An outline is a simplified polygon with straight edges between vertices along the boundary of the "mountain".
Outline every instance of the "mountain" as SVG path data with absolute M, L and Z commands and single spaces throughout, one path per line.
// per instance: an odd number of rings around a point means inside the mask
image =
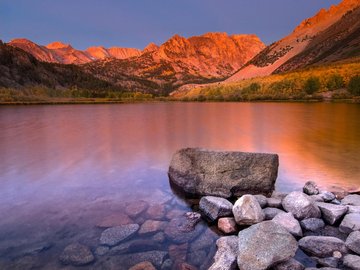
M 94 77 L 90 74 L 84 72 L 79 66 L 50 63 L 38 61 L 34 56 L 18 48 L 4 44 L 0 41 L 0 87 L 13 88 L 20 88 L 36 86 L 42 86 L 54 89 L 77 88 L 100 91 L 105 91 L 108 89 L 119 90 L 109 83 Z M 50 57 L 45 52 L 42 57 Z
M 270 74 L 294 70 L 312 64 L 339 61 L 359 54 L 360 47 L 359 42 L 360 25 L 359 20 L 359 11 L 360 1 L 356 0 L 343 0 L 338 6 L 331 6 L 328 10 L 322 9 L 313 17 L 305 20 L 288 36 L 268 46 L 231 77 L 225 81 L 231 82 L 254 77 L 270 75 Z
M 184 84 L 193 83 L 204 83 L 221 80 L 232 74 L 262 50 L 265 46 L 257 36 L 253 35 L 228 35 L 225 33 L 208 33 L 203 35 L 186 38 L 176 35 L 172 37 L 159 47 L 154 44 L 148 45 L 140 56 L 121 60 L 108 58 L 101 61 L 92 62 L 83 66 L 86 71 L 102 79 L 110 82 L 123 88 L 146 92 L 150 92 L 167 93 Z
M 33 55 L 37 60 L 45 62 L 57 63 L 64 64 L 82 64 L 110 57 L 120 59 L 124 59 L 132 57 L 141 55 L 141 50 L 130 48 L 113 47 L 108 49 L 103 47 L 91 47 L 84 51 L 74 49 L 71 45 L 60 42 L 54 42 L 49 44 L 45 46 L 39 45 L 27 39 L 14 39 L 7 44 L 19 48 Z

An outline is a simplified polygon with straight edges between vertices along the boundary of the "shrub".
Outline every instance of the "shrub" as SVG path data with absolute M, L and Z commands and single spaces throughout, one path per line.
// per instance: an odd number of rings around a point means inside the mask
M 305 92 L 310 95 L 316 92 L 320 89 L 321 83 L 320 85 L 320 81 L 318 77 L 311 77 L 306 80 L 304 87 Z
M 358 95 L 360 95 L 360 76 L 355 76 L 351 78 L 348 85 L 348 89 L 350 93 L 357 96 Z
M 344 87 L 344 81 L 342 76 L 338 74 L 333 74 L 328 80 L 326 84 L 328 90 L 334 90 L 339 89 Z

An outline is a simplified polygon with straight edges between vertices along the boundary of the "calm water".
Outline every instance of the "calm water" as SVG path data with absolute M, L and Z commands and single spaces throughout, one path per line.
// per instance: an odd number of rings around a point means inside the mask
M 201 147 L 213 149 L 279 153 L 280 164 L 277 188 L 284 191 L 300 188 L 306 180 L 312 179 L 324 186 L 335 186 L 360 187 L 360 104 L 244 103 L 160 103 L 154 104 L 32 106 L 0 107 L 0 269 L 17 269 L 63 269 L 57 258 L 67 244 L 78 241 L 96 250 L 101 230 L 96 225 L 109 219 L 115 224 L 124 214 L 124 207 L 142 200 L 152 209 L 161 209 L 160 217 L 146 211 L 132 220 L 140 224 L 146 219 L 169 220 L 175 209 L 180 213 L 192 208 L 191 204 L 175 197 L 168 185 L 167 170 L 172 154 L 178 149 L 184 147 Z M 103 260 L 108 260 L 107 256 L 97 256 L 97 262 L 90 267 L 104 268 Z M 172 243 L 165 241 L 160 248 L 166 251 Z M 216 238 L 217 232 L 204 229 L 206 234 Z M 203 250 L 208 253 L 214 252 L 207 247 Z M 148 241 L 152 241 L 152 236 L 147 236 Z M 189 242 L 188 252 L 192 248 Z

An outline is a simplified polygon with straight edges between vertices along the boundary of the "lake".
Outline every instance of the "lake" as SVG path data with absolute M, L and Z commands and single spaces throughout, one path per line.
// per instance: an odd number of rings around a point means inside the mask
M 301 188 L 306 181 L 313 180 L 323 187 L 337 186 L 360 188 L 360 104 L 308 103 L 147 103 L 143 104 L 26 106 L 0 106 L 0 269 L 66 269 L 59 262 L 59 255 L 67 244 L 78 242 L 90 247 L 96 255 L 96 262 L 85 268 L 98 269 L 123 269 L 119 265 L 115 268 L 117 258 L 135 252 L 149 252 L 153 250 L 172 251 L 165 258 L 177 259 L 184 256 L 189 263 L 199 266 L 199 260 L 210 260 L 214 253 L 213 243 L 220 233 L 214 228 L 203 224 L 203 233 L 196 239 L 186 244 L 171 243 L 162 233 L 138 235 L 134 238 L 132 246 L 112 253 L 107 249 L 103 255 L 98 248 L 100 235 L 104 228 L 122 223 L 128 218 L 134 223 L 142 224 L 149 219 L 159 220 L 165 223 L 177 215 L 196 208 L 196 202 L 177 197 L 169 187 L 167 171 L 172 154 L 178 149 L 186 147 L 199 147 L 211 149 L 277 153 L 280 159 L 279 175 L 276 186 L 279 191 L 289 191 Z M 140 206 L 144 208 L 135 213 L 131 212 Z

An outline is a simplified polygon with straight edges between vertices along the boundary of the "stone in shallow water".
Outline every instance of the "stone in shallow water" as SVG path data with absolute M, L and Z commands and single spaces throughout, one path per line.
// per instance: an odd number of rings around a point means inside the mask
M 351 233 L 350 233 L 345 243 L 347 248 L 348 248 L 354 252 L 360 255 L 360 231 L 355 231 Z
M 344 197 L 345 198 L 341 200 L 341 202 L 343 205 L 347 205 L 360 206 L 360 195 L 352 194 L 350 195 L 348 195 Z
M 234 218 L 229 218 L 230 217 L 226 218 L 220 218 L 218 221 L 218 229 L 224 233 L 227 234 L 231 234 L 237 232 L 237 227 L 236 222 Z
M 168 172 L 171 184 L 187 194 L 195 196 L 217 196 L 227 198 L 235 196 L 240 196 L 244 194 L 257 194 L 270 195 L 274 189 L 274 186 L 277 176 L 279 162 L 276 154 L 251 153 L 233 152 L 222 152 L 212 151 L 196 148 L 186 148 L 178 151 L 173 155 Z
M 114 246 L 128 238 L 136 233 L 139 229 L 139 225 L 137 224 L 131 224 L 127 225 L 118 226 L 110 228 L 109 228 L 102 232 L 100 239 L 100 243 L 103 245 Z
M 238 245 L 238 241 L 239 241 L 237 236 L 225 236 L 227 237 L 222 237 L 217 240 L 216 243 L 217 247 L 217 251 L 214 258 L 214 262 L 209 269 L 210 270 L 233 270 L 237 269 L 237 263 Z
M 293 258 L 290 259 L 284 262 L 282 262 L 278 264 L 273 267 L 273 270 L 304 270 L 305 267 L 299 262 Z
M 315 232 L 319 230 L 324 227 L 325 227 L 325 224 L 323 220 L 318 218 L 308 218 L 310 219 L 305 219 L 300 222 L 301 227 L 305 230 Z
M 347 206 L 330 204 L 331 203 L 316 203 L 316 204 L 319 208 L 321 211 L 323 219 L 329 224 L 332 225 L 334 224 L 343 217 L 348 210 Z
M 108 253 L 109 251 L 109 247 L 105 246 L 100 246 L 96 248 L 95 253 L 96 255 L 101 256 L 102 256 Z
M 243 270 L 264 270 L 278 263 L 288 260 L 294 256 L 298 247 L 297 241 L 286 229 L 272 221 L 265 221 L 252 226 L 239 232 L 238 242 L 239 248 L 237 260 L 239 268 Z
M 345 216 L 341 223 L 339 227 L 340 231 L 346 233 L 350 233 L 353 231 L 360 230 L 360 214 L 356 213 L 346 214 Z
M 75 266 L 79 266 L 88 264 L 94 261 L 95 258 L 89 248 L 85 246 L 78 243 L 74 243 L 69 245 L 64 249 L 64 250 L 60 256 L 60 261 L 64 264 L 70 264 Z
M 264 220 L 265 216 L 258 202 L 254 196 L 252 195 L 243 195 L 241 198 L 236 201 L 233 208 L 233 212 L 236 223 L 240 225 L 250 225 L 258 223 Z
M 100 222 L 96 225 L 97 227 L 102 228 L 107 228 L 114 227 L 122 225 L 132 224 L 133 222 L 126 214 L 122 213 L 115 213 L 117 214 L 113 214 L 106 217 Z
M 276 208 L 266 207 L 268 208 L 264 208 L 263 211 L 265 216 L 265 220 L 272 220 L 277 214 L 281 213 L 285 213 L 286 212 L 280 209 Z
M 230 216 L 232 213 L 233 204 L 227 200 L 223 198 L 211 196 L 205 196 L 201 198 L 199 205 L 200 209 L 204 214 L 210 221 L 214 221 L 218 218 L 221 217 Z
M 156 269 L 151 262 L 145 261 L 146 262 L 142 262 L 135 265 L 128 269 L 131 270 L 156 270 Z
M 302 235 L 302 230 L 298 220 L 297 221 L 291 213 L 278 213 L 272 220 L 272 221 L 282 226 L 289 232 L 296 237 L 301 237 Z
M 320 192 L 319 191 L 317 184 L 313 181 L 310 181 L 306 182 L 303 188 L 303 192 L 308 195 L 316 195 Z
M 257 200 L 259 203 L 259 204 L 261 207 L 262 208 L 266 207 L 267 203 L 267 199 L 264 195 L 258 194 L 259 195 L 254 195 Z
M 188 253 L 188 261 L 192 264 L 196 266 L 200 266 L 203 265 L 204 261 L 205 261 L 207 256 L 207 252 L 203 250 L 196 250 L 196 251 Z
M 134 218 L 136 217 L 145 211 L 148 207 L 149 206 L 148 203 L 142 200 L 138 201 L 132 202 L 127 205 L 125 209 L 126 214 L 131 217 Z
M 141 235 L 148 234 L 152 234 L 162 230 L 166 227 L 167 223 L 168 222 L 153 220 L 147 220 L 142 224 L 138 233 Z
M 149 207 L 146 212 L 148 218 L 151 219 L 158 220 L 162 220 L 164 217 L 166 213 L 165 205 L 161 204 L 156 204 Z
M 353 255 L 347 254 L 349 255 L 345 255 L 343 260 L 343 264 L 353 270 L 360 270 L 360 256 Z
M 184 244 L 176 245 L 170 245 L 169 248 L 169 256 L 172 261 L 179 262 L 181 261 L 182 262 L 186 261 L 186 257 L 188 249 L 188 243 L 182 243 Z
M 293 191 L 295 192 L 292 192 L 283 199 L 282 203 L 283 207 L 287 212 L 291 212 L 294 216 L 296 219 L 300 220 L 310 218 L 319 218 L 321 217 L 321 213 L 319 209 L 311 198 L 307 195 L 301 192 Z
M 344 241 L 334 237 L 322 236 L 307 236 L 299 240 L 299 245 L 302 250 L 314 256 L 323 258 L 332 256 L 332 255 L 334 251 L 339 251 L 346 254 L 347 250 Z

